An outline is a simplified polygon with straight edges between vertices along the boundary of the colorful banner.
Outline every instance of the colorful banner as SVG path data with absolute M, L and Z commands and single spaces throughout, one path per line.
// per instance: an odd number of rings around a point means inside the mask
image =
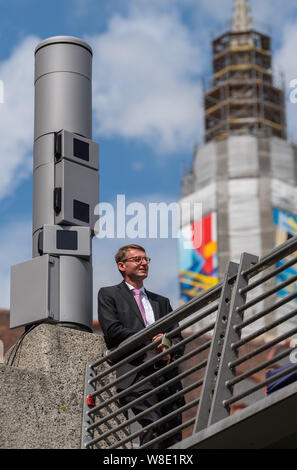
M 278 209 L 273 209 L 273 219 L 276 226 L 276 245 L 280 245 L 293 236 L 297 235 L 297 216 L 290 214 Z M 276 282 L 277 284 L 287 280 L 288 279 L 297 274 L 297 269 L 296 265 L 294 265 L 282 272 L 276 276 Z M 297 282 L 295 282 L 278 291 L 277 294 L 278 296 L 283 297 L 294 292 L 297 292 Z M 282 260 L 277 263 L 277 266 L 281 266 L 291 259 L 296 256 L 296 252 Z M 294 300 L 297 301 L 297 298 Z
M 206 291 L 218 283 L 218 268 L 217 245 L 217 230 L 216 213 L 212 213 L 189 225 L 185 226 L 180 230 L 179 237 L 179 269 L 180 291 L 180 303 L 183 304 L 200 294 Z M 195 246 L 196 240 L 199 240 L 199 246 Z

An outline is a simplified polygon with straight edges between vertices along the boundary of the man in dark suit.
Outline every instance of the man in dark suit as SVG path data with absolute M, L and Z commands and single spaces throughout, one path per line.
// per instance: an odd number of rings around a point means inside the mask
M 115 257 L 118 268 L 124 279 L 120 284 L 100 289 L 98 295 L 98 314 L 100 323 L 108 349 L 116 347 L 123 341 L 172 311 L 170 303 L 167 298 L 148 291 L 143 286 L 143 281 L 148 275 L 148 269 L 150 260 L 141 246 L 133 244 L 120 248 Z M 117 388 L 118 393 L 125 390 L 131 385 L 156 372 L 156 368 L 167 364 L 183 354 L 183 349 L 181 346 L 172 358 L 169 354 L 163 356 L 162 361 L 144 369 L 138 373 L 132 374 L 127 378 L 120 382 Z M 178 368 L 176 367 L 156 378 L 137 388 L 120 399 L 121 406 L 127 404 L 174 377 L 178 374 Z M 179 381 L 169 387 L 165 387 L 160 393 L 154 394 L 132 407 L 135 416 L 183 388 Z M 184 405 L 184 400 L 183 396 L 167 405 L 148 412 L 145 416 L 139 419 L 139 423 L 144 427 Z M 143 433 L 140 438 L 140 446 L 169 430 L 181 424 L 181 415 L 179 414 L 162 426 L 158 425 L 150 430 Z M 149 351 L 146 356 L 141 356 L 132 361 L 126 363 L 117 370 L 117 378 L 125 374 L 152 357 L 153 352 Z M 150 448 L 167 448 L 181 440 L 181 431 L 165 439 Z M 167 348 L 160 343 L 155 349 L 156 354 L 162 352 Z M 175 344 L 182 340 L 182 336 L 178 335 L 171 339 Z M 155 341 L 164 336 L 161 332 L 151 340 Z M 176 328 L 178 324 L 174 324 L 169 330 Z

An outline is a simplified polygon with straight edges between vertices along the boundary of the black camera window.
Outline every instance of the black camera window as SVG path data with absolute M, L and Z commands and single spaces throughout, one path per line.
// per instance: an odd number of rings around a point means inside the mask
M 57 249 L 66 250 L 77 250 L 78 248 L 78 236 L 77 231 L 61 230 L 57 230 L 56 235 L 56 243 Z
M 74 218 L 84 222 L 87 223 L 89 223 L 90 218 L 89 216 L 89 212 L 90 208 L 89 204 L 87 204 L 77 200 L 74 200 L 73 203 L 73 216 Z
M 89 143 L 86 142 L 75 138 L 73 140 L 73 155 L 76 157 L 81 159 L 85 161 L 89 161 Z

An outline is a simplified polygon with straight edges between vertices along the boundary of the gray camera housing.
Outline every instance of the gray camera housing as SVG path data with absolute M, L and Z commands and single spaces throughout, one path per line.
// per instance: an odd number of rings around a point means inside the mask
M 77 256 L 88 259 L 91 255 L 91 232 L 89 227 L 57 226 L 59 225 L 44 225 L 38 236 L 38 251 L 40 255 L 47 254 L 58 256 L 64 255 L 73 256 Z
M 11 297 L 10 328 L 43 322 L 60 323 L 68 323 L 82 325 L 92 331 L 92 267 L 90 262 L 81 258 L 70 256 L 63 256 L 55 257 L 47 254 L 16 265 L 11 267 Z
M 63 158 L 70 160 L 78 164 L 86 166 L 97 171 L 99 166 L 98 152 L 99 147 L 97 143 L 91 140 L 70 132 L 66 130 L 61 130 L 60 132 L 55 134 L 55 158 L 56 162 Z
M 73 225 L 90 226 L 93 233 L 95 224 L 98 219 L 98 215 L 95 215 L 95 208 L 98 203 L 99 195 L 99 183 L 98 172 L 85 166 L 83 166 L 66 159 L 63 159 L 55 164 L 55 182 L 54 199 L 55 225 Z

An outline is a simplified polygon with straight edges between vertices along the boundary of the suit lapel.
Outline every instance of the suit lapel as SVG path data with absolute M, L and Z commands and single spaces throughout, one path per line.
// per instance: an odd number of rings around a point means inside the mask
M 131 306 L 132 309 L 135 314 L 139 319 L 143 325 L 144 326 L 145 326 L 144 323 L 141 313 L 135 300 L 132 292 L 126 284 L 125 281 L 122 281 L 119 285 L 119 287 L 121 290 L 122 295 L 124 296 Z

